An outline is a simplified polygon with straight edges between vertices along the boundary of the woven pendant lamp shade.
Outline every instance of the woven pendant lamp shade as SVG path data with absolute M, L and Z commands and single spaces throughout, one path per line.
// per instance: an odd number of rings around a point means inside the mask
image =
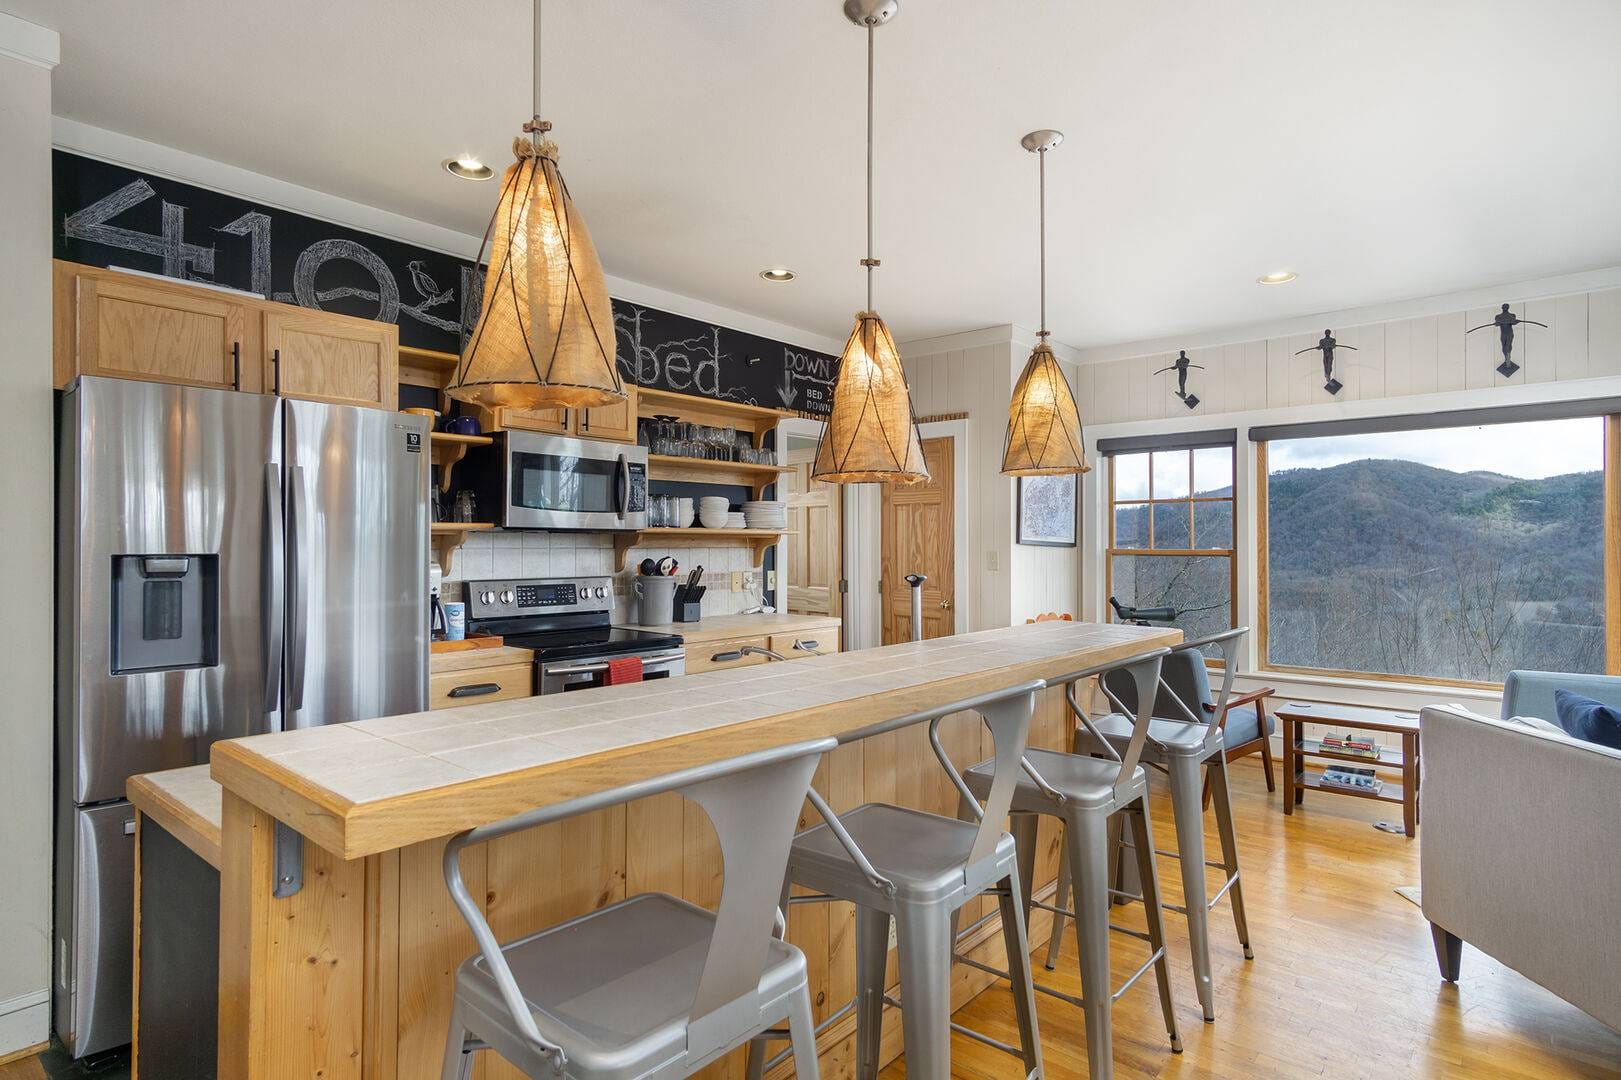
M 520 138 L 513 141 L 517 161 L 504 173 L 501 196 L 486 236 L 488 257 L 481 314 L 467 341 L 455 377 L 447 392 L 450 397 L 490 407 L 549 408 L 589 408 L 626 400 L 615 362 L 616 343 L 610 302 L 598 257 L 585 224 L 574 207 L 557 167 L 555 143 Z
M 843 352 L 831 410 L 819 443 L 812 478 L 833 483 L 886 482 L 908 484 L 926 481 L 929 477 L 902 364 L 890 332 L 877 313 L 859 312 L 856 324 Z
M 1034 349 L 1012 394 L 1001 473 L 1014 476 L 1035 476 L 1090 472 L 1085 453 L 1077 407 L 1070 385 L 1050 347 L 1042 341 Z

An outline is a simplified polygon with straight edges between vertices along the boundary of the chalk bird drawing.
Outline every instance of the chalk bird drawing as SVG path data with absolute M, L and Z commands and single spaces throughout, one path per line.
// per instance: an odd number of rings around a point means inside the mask
M 1343 388 L 1343 384 L 1333 376 L 1335 349 L 1342 348 L 1359 351 L 1357 347 L 1338 343 L 1330 330 L 1325 329 L 1324 335 L 1316 345 L 1297 351 L 1296 356 L 1313 351 L 1321 351 L 1325 382 L 1324 387 L 1331 395 L 1336 394 Z
M 1178 388 L 1175 393 L 1189 409 L 1193 409 L 1199 404 L 1200 400 L 1196 395 L 1190 395 L 1187 391 L 1187 375 L 1190 368 L 1204 370 L 1203 366 L 1192 363 L 1185 350 L 1179 350 L 1179 356 L 1170 365 L 1155 372 L 1155 375 L 1174 370 L 1177 374 Z
M 1512 313 L 1508 303 L 1502 303 L 1500 311 L 1491 322 L 1469 329 L 1466 334 L 1495 326 L 1499 329 L 1501 351 L 1503 359 L 1496 369 L 1505 379 L 1511 377 L 1520 369 L 1520 365 L 1511 359 L 1515 333 L 1514 329 L 1516 325 L 1527 324 L 1547 328 L 1547 324 L 1533 320 L 1523 319 Z

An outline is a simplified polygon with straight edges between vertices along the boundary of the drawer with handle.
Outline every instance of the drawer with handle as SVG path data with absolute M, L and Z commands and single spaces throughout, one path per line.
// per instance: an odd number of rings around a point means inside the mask
M 429 694 L 429 709 L 441 709 L 531 696 L 533 692 L 533 663 L 521 663 L 434 674 L 430 675 Z
M 763 636 L 750 637 L 702 642 L 691 642 L 687 643 L 686 672 L 690 674 L 745 666 L 767 662 L 768 658 L 757 653 L 745 653 L 741 651 L 744 647 L 768 648 L 768 639 Z
M 769 648 L 789 659 L 797 659 L 815 655 L 835 654 L 839 651 L 839 628 L 827 627 L 811 631 L 805 631 L 795 634 L 775 634 L 771 636 Z

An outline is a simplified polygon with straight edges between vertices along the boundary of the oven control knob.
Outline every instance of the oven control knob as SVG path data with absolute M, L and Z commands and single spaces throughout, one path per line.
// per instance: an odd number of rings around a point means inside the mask
M 499 598 L 501 603 L 505 605 L 512 605 L 515 601 L 515 595 L 514 591 L 510 589 L 506 589 L 501 592 Z
M 487 605 L 493 605 L 496 600 L 496 594 L 490 590 L 485 590 L 481 593 L 479 598 L 482 604 Z
M 593 594 L 596 599 L 602 599 L 606 598 L 607 592 L 605 587 L 601 586 L 598 586 L 593 589 Z
M 577 585 L 578 595 L 581 600 L 589 599 L 591 593 L 590 587 L 586 583 L 582 582 Z

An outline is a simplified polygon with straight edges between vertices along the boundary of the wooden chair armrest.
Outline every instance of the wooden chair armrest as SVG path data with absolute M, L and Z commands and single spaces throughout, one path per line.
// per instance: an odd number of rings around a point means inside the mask
M 1256 690 L 1249 693 L 1233 697 L 1227 702 L 1226 711 L 1256 703 L 1258 715 L 1264 715 L 1264 699 L 1276 695 L 1276 689 L 1268 687 Z M 1216 707 L 1212 704 L 1205 704 L 1205 711 L 1212 713 L 1216 713 Z M 1225 721 L 1226 715 L 1224 711 L 1217 721 L 1217 725 L 1222 726 Z

